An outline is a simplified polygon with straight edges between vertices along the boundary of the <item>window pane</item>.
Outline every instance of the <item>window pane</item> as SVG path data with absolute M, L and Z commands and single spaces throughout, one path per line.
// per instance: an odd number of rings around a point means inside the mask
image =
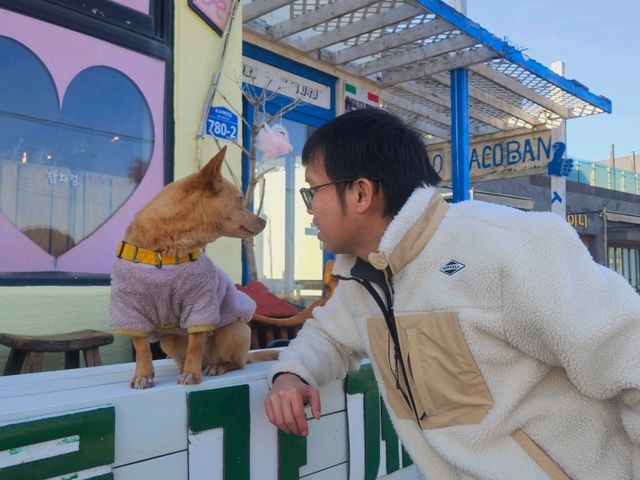
M 269 171 L 265 175 L 265 189 L 263 213 L 267 219 L 267 227 L 256 239 L 256 254 L 259 279 L 267 285 L 272 292 L 295 302 L 305 303 L 305 297 L 317 297 L 322 295 L 322 248 L 316 237 L 316 229 L 311 225 L 312 217 L 307 212 L 298 190 L 306 185 L 304 178 L 304 169 L 301 164 L 301 154 L 304 143 L 316 128 L 286 119 L 278 119 L 271 123 L 268 133 L 267 141 L 259 143 L 262 148 L 257 148 L 257 162 L 261 171 Z M 284 149 L 276 147 L 287 140 L 292 148 L 289 153 L 280 154 Z M 254 208 L 258 208 L 262 194 L 259 187 L 255 194 Z
M 122 205 L 140 182 L 149 165 L 154 143 L 154 133 L 150 110 L 142 94 L 129 78 L 115 69 L 99 66 L 87 68 L 72 79 L 60 103 L 54 83 L 47 69 L 29 49 L 15 40 L 0 36 L 0 111 L 0 211 L 21 231 L 44 250 L 58 257 L 94 231 Z

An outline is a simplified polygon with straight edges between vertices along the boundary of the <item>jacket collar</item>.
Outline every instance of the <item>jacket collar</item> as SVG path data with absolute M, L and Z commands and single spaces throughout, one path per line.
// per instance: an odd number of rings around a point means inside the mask
M 384 233 L 376 252 L 370 253 L 368 259 L 370 264 L 378 270 L 384 270 L 389 265 L 393 274 L 397 273 L 415 258 L 422 251 L 437 229 L 447 210 L 448 206 L 441 196 L 437 194 L 434 187 L 420 187 L 415 190 L 401 209 L 391 222 Z M 334 274 L 347 277 L 356 262 L 356 257 L 352 255 L 337 255 Z

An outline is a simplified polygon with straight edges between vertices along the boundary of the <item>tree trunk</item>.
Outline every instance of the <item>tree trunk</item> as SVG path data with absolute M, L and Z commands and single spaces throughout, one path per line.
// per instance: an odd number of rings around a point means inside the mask
M 249 277 L 249 281 L 257 280 L 257 266 L 255 254 L 254 242 L 254 238 L 253 237 L 249 238 L 246 238 L 242 241 L 244 249 L 246 261 Z

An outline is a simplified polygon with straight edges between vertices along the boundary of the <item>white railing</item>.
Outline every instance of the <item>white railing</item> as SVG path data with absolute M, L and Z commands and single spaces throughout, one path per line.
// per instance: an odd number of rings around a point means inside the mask
M 391 428 L 368 365 L 364 365 L 344 382 L 335 382 L 321 390 L 322 416 L 318 422 L 310 417 L 308 438 L 290 436 L 277 431 L 267 420 L 263 408 L 263 399 L 267 391 L 266 373 L 269 363 L 249 364 L 247 368 L 217 377 L 206 377 L 201 385 L 187 387 L 176 384 L 177 370 L 170 360 L 155 361 L 156 386 L 147 390 L 131 390 L 128 385 L 135 365 L 124 364 L 5 377 L 0 377 L 0 480 L 41 479 L 189 480 L 206 479 L 242 480 L 247 479 L 366 479 L 381 478 L 394 479 L 415 478 L 414 467 L 399 468 L 410 463 Z

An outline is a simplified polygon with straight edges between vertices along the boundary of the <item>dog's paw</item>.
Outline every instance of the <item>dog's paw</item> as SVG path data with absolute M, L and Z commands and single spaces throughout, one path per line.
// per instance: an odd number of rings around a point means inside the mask
M 152 377 L 133 377 L 130 384 L 131 388 L 136 389 L 145 389 L 150 388 L 154 386 L 154 381 Z
M 201 381 L 201 377 L 199 374 L 197 375 L 191 372 L 184 372 L 179 375 L 177 383 L 183 385 L 188 385 L 199 384 Z

